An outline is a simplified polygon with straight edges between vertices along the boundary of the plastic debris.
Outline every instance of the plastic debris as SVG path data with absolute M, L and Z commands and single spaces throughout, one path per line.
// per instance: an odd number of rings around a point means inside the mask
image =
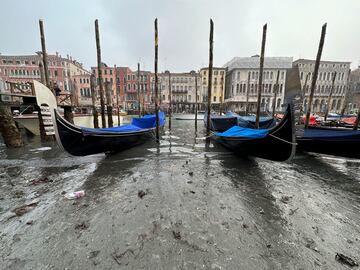
M 81 197 L 85 196 L 85 192 L 86 191 L 82 190 L 80 191 L 79 191 L 68 193 L 65 194 L 65 198 L 70 200 L 77 199 Z
M 356 261 L 349 257 L 340 253 L 336 253 L 335 258 L 336 260 L 340 262 L 348 265 L 352 267 L 354 266 L 358 266 L 358 263 Z

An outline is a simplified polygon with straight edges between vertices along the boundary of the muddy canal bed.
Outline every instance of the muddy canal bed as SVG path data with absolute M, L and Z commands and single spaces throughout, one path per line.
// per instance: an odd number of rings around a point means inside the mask
M 360 257 L 360 161 L 322 156 L 297 156 L 292 163 L 277 163 L 259 159 L 240 159 L 216 145 L 206 149 L 203 139 L 195 140 L 193 122 L 173 120 L 173 130 L 163 136 L 160 146 L 152 142 L 115 155 L 96 155 L 85 157 L 72 157 L 63 152 L 54 143 L 41 144 L 36 137 L 31 139 L 23 149 L 9 150 L 0 143 L 0 269 L 235 269 L 350 269 L 335 259 L 336 252 L 342 253 L 358 261 Z M 64 194 L 84 189 L 86 196 L 73 200 L 65 199 Z M 202 130 L 196 136 L 203 137 Z

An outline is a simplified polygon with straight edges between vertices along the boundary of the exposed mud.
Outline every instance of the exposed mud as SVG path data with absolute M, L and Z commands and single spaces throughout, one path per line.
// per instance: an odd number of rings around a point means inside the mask
M 258 159 L 240 159 L 222 148 L 214 145 L 205 150 L 204 140 L 195 139 L 193 122 L 172 120 L 173 131 L 166 133 L 159 147 L 152 142 L 115 155 L 96 155 L 85 157 L 72 157 L 63 152 L 54 144 L 41 144 L 35 137 L 22 149 L 9 150 L 0 144 L 0 269 L 231 269 L 348 269 L 347 265 L 335 259 L 337 253 L 345 254 L 356 261 L 360 261 L 360 161 L 318 156 L 299 156 L 290 164 L 276 163 Z M 84 189 L 85 196 L 75 200 L 67 200 L 63 194 Z M 198 138 L 205 136 L 199 131 Z

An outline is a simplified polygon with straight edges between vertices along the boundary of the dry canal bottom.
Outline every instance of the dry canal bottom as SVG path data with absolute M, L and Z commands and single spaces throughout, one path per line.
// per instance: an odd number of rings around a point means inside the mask
M 318 156 L 299 156 L 291 163 L 276 163 L 258 159 L 239 159 L 219 146 L 211 147 L 206 152 L 203 140 L 195 141 L 193 122 L 173 120 L 173 132 L 164 134 L 159 148 L 152 142 L 115 155 L 96 155 L 85 157 L 72 157 L 63 152 L 54 144 L 41 144 L 35 136 L 24 148 L 8 150 L 0 143 L 0 269 L 235 269 L 347 269 L 349 267 L 334 259 L 337 252 L 360 260 L 360 161 Z M 85 190 L 85 196 L 74 200 L 65 199 L 64 193 Z

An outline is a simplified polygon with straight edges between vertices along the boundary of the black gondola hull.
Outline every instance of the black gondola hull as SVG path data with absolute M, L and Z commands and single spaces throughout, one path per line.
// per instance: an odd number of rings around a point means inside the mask
M 310 129 L 317 130 L 317 132 L 323 132 L 325 136 L 328 130 L 334 134 L 334 136 L 315 137 L 311 138 L 307 137 L 298 137 L 297 139 L 298 145 L 297 152 L 310 152 L 344 157 L 355 158 L 360 159 L 360 132 L 351 130 L 338 128 L 313 127 Z
M 104 135 L 104 132 L 94 133 L 85 133 L 79 128 L 71 124 L 65 120 L 55 111 L 55 116 L 58 140 L 64 150 L 70 154 L 76 156 L 83 156 L 101 153 L 111 153 L 119 152 L 143 143 L 153 137 L 153 129 L 149 129 L 142 131 L 123 133 L 113 133 L 109 132 Z
M 212 139 L 221 144 L 238 155 L 243 156 L 253 156 L 275 161 L 289 161 L 294 156 L 296 149 L 296 144 L 295 140 L 293 116 L 291 107 L 289 104 L 285 117 L 278 125 L 271 129 L 266 137 L 262 138 L 229 137 L 218 136 L 216 133 L 212 136 Z

